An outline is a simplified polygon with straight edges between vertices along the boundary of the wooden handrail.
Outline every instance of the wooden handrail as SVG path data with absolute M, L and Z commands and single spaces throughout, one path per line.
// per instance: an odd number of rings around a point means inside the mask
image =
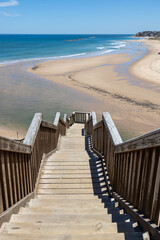
M 48 128 L 56 130 L 57 129 L 57 125 L 56 127 L 53 123 L 45 122 L 47 121 L 42 121 L 42 127 Z
M 14 140 L 9 139 L 4 137 L 0 137 L 0 150 L 12 152 L 16 152 L 29 154 L 31 153 L 31 149 L 30 146 L 27 145 L 20 142 L 18 142 Z
M 160 145 L 160 129 L 158 129 L 153 131 L 140 136 L 129 140 L 124 142 L 117 145 L 115 151 L 117 153 L 128 151 L 138 150 L 148 148 L 153 148 Z
M 107 128 L 109 133 L 114 145 L 116 146 L 117 144 L 121 144 L 123 142 L 121 137 L 111 117 L 109 113 L 107 112 L 106 112 L 102 114 L 102 118 L 105 126 L 105 128 Z
M 69 124 L 71 125 L 75 123 L 83 123 L 84 124 L 87 120 L 91 114 L 90 112 L 85 112 L 75 111 L 75 113 L 74 111 L 69 119 Z M 88 117 L 85 116 L 89 115 L 88 116 Z
M 123 142 L 121 137 L 109 113 L 102 113 L 102 120 L 96 124 L 95 118 L 95 114 L 92 113 L 90 118 L 85 123 L 85 131 L 86 135 L 91 135 L 93 143 L 93 148 L 101 154 L 104 158 L 111 185 L 111 190 L 117 193 L 124 199 L 131 204 L 134 208 L 160 227 L 160 129 L 153 131 L 133 139 Z M 151 233 L 156 236 L 155 229 Z
M 60 113 L 57 113 L 53 124 L 48 122 L 43 121 L 41 113 L 36 113 L 33 118 L 23 143 L 18 142 L 13 140 L 2 137 L 0 137 L 0 213 L 2 213 L 25 197 L 32 193 L 35 187 L 40 166 L 43 155 L 57 149 L 59 138 L 61 135 L 64 136 L 69 125 L 68 120 L 64 121 L 60 116 Z

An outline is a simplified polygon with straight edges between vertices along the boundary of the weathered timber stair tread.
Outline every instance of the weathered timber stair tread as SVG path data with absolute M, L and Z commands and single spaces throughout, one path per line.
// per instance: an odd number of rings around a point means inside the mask
M 10 233 L 8 234 L 2 233 L 1 236 L 1 240 L 33 240 L 45 239 L 52 240 L 65 240 L 63 239 L 72 240 L 105 240 L 103 239 L 112 240 L 133 240 L 142 239 L 142 235 L 139 233 L 98 233 L 79 234 L 67 234 L 69 233 L 63 234 L 55 234 L 51 235 L 50 233 L 38 233 L 34 234 L 30 233 L 23 234 L 25 233 L 19 234 Z M 53 237 L 54 235 L 54 239 Z
M 108 196 L 103 171 L 101 160 L 89 148 L 90 144 L 89 139 L 82 136 L 83 124 L 74 124 L 68 131 L 66 136 L 61 138 L 60 149 L 45 160 L 42 167 L 38 185 L 37 194 L 25 207 L 21 207 L 18 214 L 13 214 L 9 222 L 3 224 L 0 230 L 0 240 L 38 240 L 42 239 L 67 240 L 131 240 L 143 239 L 142 232 L 134 232 L 133 223 L 129 215 L 125 214 L 124 210 L 118 207 L 116 201 Z
M 49 214 L 47 213 L 57 214 L 57 213 L 59 214 L 63 212 L 63 213 L 70 214 L 77 214 L 81 213 L 86 214 L 92 214 L 93 212 L 97 214 L 97 213 L 101 214 L 105 213 L 112 214 L 123 214 L 124 212 L 123 210 L 117 209 L 113 207 L 111 208 L 103 208 L 99 207 L 87 208 L 88 207 L 79 209 L 77 208 L 64 208 L 60 207 L 52 208 L 52 206 L 48 206 L 50 207 L 43 207 L 41 210 L 41 214 Z M 31 207 L 27 208 L 21 208 L 19 212 L 23 214 L 30 214 L 39 213 L 39 208 L 37 207 Z
M 13 233 L 18 230 L 19 233 L 27 233 L 28 230 L 32 231 L 32 233 L 36 233 L 37 231 L 37 229 L 39 229 L 39 233 L 44 233 L 45 228 L 47 231 L 47 233 L 72 233 L 76 234 L 77 233 L 82 234 L 86 233 L 87 230 L 91 230 L 89 231 L 96 233 L 102 232 L 100 233 L 108 233 L 106 232 L 115 233 L 122 232 L 127 229 L 128 232 L 133 232 L 133 229 L 131 224 L 129 223 L 120 223 L 118 224 L 114 223 L 108 224 L 110 223 L 87 224 L 81 223 L 83 224 L 78 224 L 78 225 L 74 223 L 73 222 L 71 227 L 70 223 L 61 224 L 51 223 L 53 224 L 47 223 L 48 224 L 36 223 L 20 223 L 14 222 L 16 223 L 5 223 L 3 226 L 3 232 L 7 231 L 5 232 Z

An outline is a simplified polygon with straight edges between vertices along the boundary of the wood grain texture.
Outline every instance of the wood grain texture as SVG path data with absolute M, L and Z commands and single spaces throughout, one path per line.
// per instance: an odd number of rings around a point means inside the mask
M 97 123 L 96 113 L 94 112 L 92 112 L 91 116 L 92 114 L 92 120 L 93 128 Z
M 105 126 L 108 130 L 111 138 L 113 142 L 115 145 L 119 144 L 123 142 L 119 133 L 109 113 L 107 112 L 106 112 L 102 114 L 102 118 Z
M 123 143 L 117 145 L 115 151 L 116 153 L 121 152 L 137 150 L 149 148 L 152 148 L 160 145 L 160 129 L 153 131 L 141 136 L 134 138 L 130 140 L 126 141 Z
M 59 121 L 60 117 L 60 112 L 57 112 L 55 117 L 53 125 L 54 124 L 56 126 L 58 126 Z
M 111 188 L 119 194 L 147 217 L 149 217 L 152 221 L 158 225 L 160 224 L 160 216 L 159 212 L 160 206 L 160 184 L 159 179 L 157 174 L 160 174 L 159 165 L 160 157 L 160 129 L 154 131 L 133 139 L 123 142 L 117 129 L 109 113 L 103 113 L 102 117 L 102 121 L 100 121 L 94 125 L 93 121 L 93 114 L 88 120 L 85 124 L 85 129 L 86 135 L 92 135 L 93 148 L 104 156 L 107 172 L 108 173 L 111 185 Z
M 60 118 L 59 112 L 56 116 L 55 121 L 56 127 L 54 124 L 43 121 L 41 113 L 36 113 L 31 123 L 23 143 L 18 142 L 5 138 L 0 137 L 0 187 L 0 210 L 1 212 L 6 210 L 14 204 L 26 196 L 34 190 L 43 155 L 44 153 L 47 154 L 57 148 L 60 135 L 64 136 L 68 127 L 68 119 L 66 118 L 67 122 Z
M 31 149 L 30 146 L 27 145 L 19 142 L 17 142 L 13 140 L 7 138 L 1 137 L 0 138 L 0 151 L 6 151 L 23 153 L 21 152 L 29 154 L 31 153 Z
M 57 128 L 58 127 L 53 124 L 45 121 L 42 121 L 42 127 L 48 128 L 51 129 L 55 129 L 56 131 Z
M 36 113 L 34 116 L 34 117 L 31 123 L 25 138 L 23 142 L 24 144 L 29 145 L 32 147 L 34 146 L 35 140 L 39 129 L 42 121 L 42 113 Z

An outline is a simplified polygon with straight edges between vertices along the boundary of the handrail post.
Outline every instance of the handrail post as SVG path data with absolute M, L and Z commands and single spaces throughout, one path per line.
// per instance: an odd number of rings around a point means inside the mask
M 110 137 L 111 137 L 114 144 L 115 145 L 119 144 L 123 142 L 121 137 L 111 117 L 109 113 L 108 112 L 104 112 L 102 115 L 102 118 L 105 126 L 109 131 Z
M 60 117 L 60 112 L 57 112 L 55 117 L 53 125 L 54 124 L 56 126 L 58 126 L 59 121 Z
M 63 119 L 65 123 L 67 120 L 67 113 L 66 115 L 65 113 Z
M 30 145 L 32 148 L 36 139 L 37 134 L 42 121 L 42 113 L 36 113 L 34 116 L 29 128 L 25 138 L 23 142 L 24 144 L 29 145 Z
M 85 136 L 87 136 L 88 132 L 88 125 L 86 123 L 87 122 L 89 118 L 88 119 L 88 114 L 86 114 L 85 120 Z
M 95 140 L 96 142 L 94 131 L 94 127 L 97 123 L 96 113 L 94 112 L 93 111 L 91 117 L 92 115 L 92 136 L 93 146 L 95 149 Z

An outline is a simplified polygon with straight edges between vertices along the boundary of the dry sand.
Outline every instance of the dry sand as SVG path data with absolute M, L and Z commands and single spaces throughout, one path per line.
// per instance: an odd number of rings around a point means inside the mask
M 95 111 L 99 113 L 103 111 L 107 111 L 110 112 L 119 129 L 123 135 L 134 136 L 147 132 L 159 127 L 160 107 L 160 94 L 157 90 L 160 86 L 157 81 L 156 81 L 150 77 L 151 84 L 144 80 L 146 75 L 142 74 L 143 78 L 136 86 L 134 82 L 128 81 L 130 75 L 126 76 L 118 73 L 115 69 L 118 64 L 127 62 L 132 58 L 126 54 L 113 54 L 111 55 L 107 55 L 89 58 L 74 59 L 50 61 L 42 63 L 36 66 L 28 68 L 28 71 L 47 79 L 79 90 L 91 95 L 102 101 L 102 105 L 101 109 L 95 109 Z M 131 67 L 130 71 L 138 77 L 137 73 L 139 70 L 139 64 L 142 63 L 141 68 L 143 69 L 144 61 L 150 61 L 151 57 L 147 58 L 147 55 Z M 153 53 L 158 57 L 156 51 L 158 52 L 157 46 Z M 154 46 L 153 41 L 152 44 Z
M 157 53 L 160 53 L 160 41 L 156 40 L 146 39 L 142 40 L 141 40 L 144 44 L 149 46 L 148 54 L 144 57 L 132 65 L 130 69 L 130 73 L 135 76 L 141 79 L 145 79 L 145 80 L 153 83 L 160 84 L 160 54 Z

